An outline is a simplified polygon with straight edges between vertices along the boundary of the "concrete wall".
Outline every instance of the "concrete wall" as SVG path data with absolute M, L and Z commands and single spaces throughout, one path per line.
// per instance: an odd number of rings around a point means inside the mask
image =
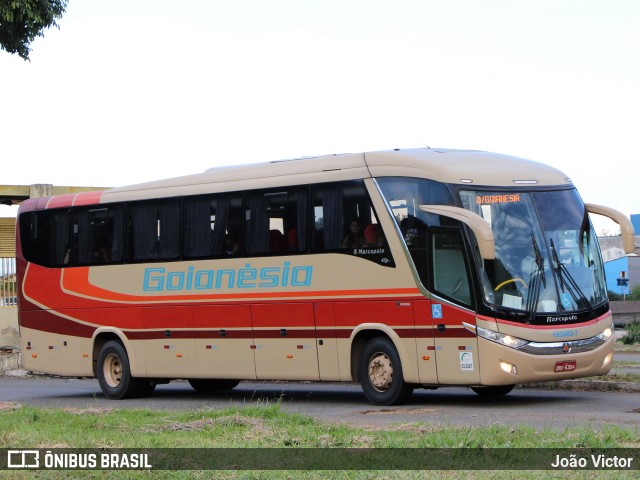
M 0 350 L 0 376 L 6 375 L 5 374 L 10 371 L 22 369 L 21 354 L 19 353 L 5 354 Z
M 20 343 L 19 338 L 18 321 L 17 308 L 10 308 L 4 307 L 0 309 L 0 347 L 18 347 Z

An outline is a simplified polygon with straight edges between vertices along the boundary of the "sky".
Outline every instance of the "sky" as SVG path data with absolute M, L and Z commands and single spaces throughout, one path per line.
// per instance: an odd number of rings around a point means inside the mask
M 0 184 L 23 185 L 38 183 L 84 186 L 118 186 L 201 172 L 211 167 L 327 154 L 417 147 L 464 148 L 492 151 L 538 160 L 564 171 L 574 182 L 586 202 L 604 204 L 628 214 L 640 212 L 640 147 L 640 3 L 636 0 L 384 0 L 269 0 L 113 0 L 97 2 L 70 0 L 58 29 L 50 29 L 33 43 L 30 63 L 0 50 Z M 0 217 L 11 209 L 2 207 Z

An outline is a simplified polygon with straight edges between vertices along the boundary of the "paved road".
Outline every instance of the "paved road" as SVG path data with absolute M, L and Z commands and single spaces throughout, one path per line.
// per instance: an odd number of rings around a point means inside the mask
M 358 385 L 326 383 L 277 383 L 243 382 L 232 391 L 214 395 L 196 394 L 185 381 L 175 381 L 167 385 L 159 385 L 152 397 L 113 402 L 103 397 L 95 379 L 65 379 L 44 377 L 28 378 L 0 378 L 0 403 L 7 402 L 46 407 L 77 408 L 111 407 L 116 408 L 146 408 L 168 410 L 224 408 L 228 406 L 280 401 L 285 411 L 305 414 L 328 422 L 344 422 L 355 425 L 380 426 L 418 422 L 442 425 L 460 425 L 479 426 L 497 423 L 508 425 L 528 424 L 538 429 L 551 428 L 560 430 L 570 426 L 589 425 L 597 428 L 603 425 L 618 425 L 634 429 L 640 428 L 640 395 L 636 393 L 517 389 L 499 401 L 485 401 L 466 388 L 445 388 L 434 391 L 417 390 L 406 405 L 391 407 L 376 407 L 367 402 Z

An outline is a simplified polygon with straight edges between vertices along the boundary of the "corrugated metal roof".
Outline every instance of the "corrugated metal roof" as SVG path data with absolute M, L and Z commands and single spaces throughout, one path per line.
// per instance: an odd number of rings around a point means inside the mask
M 0 218 L 0 257 L 9 258 L 15 257 L 15 218 Z

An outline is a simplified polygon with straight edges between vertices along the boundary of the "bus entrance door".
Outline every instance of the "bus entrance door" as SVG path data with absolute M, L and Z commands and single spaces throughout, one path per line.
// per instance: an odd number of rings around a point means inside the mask
M 477 347 L 477 337 L 463 327 L 463 322 L 475 326 L 475 313 L 472 309 L 473 302 L 472 291 L 467 258 L 461 229 L 453 227 L 432 227 L 429 231 L 429 255 L 432 260 L 430 286 L 435 295 L 431 299 L 431 315 L 433 324 L 438 377 L 438 384 L 466 385 L 479 383 L 479 361 Z
M 478 345 L 477 336 L 465 329 L 461 322 L 475 325 L 475 313 L 464 310 L 437 301 L 434 297 L 431 304 L 431 312 L 434 328 L 434 346 L 436 355 L 438 384 L 471 385 L 480 383 Z

